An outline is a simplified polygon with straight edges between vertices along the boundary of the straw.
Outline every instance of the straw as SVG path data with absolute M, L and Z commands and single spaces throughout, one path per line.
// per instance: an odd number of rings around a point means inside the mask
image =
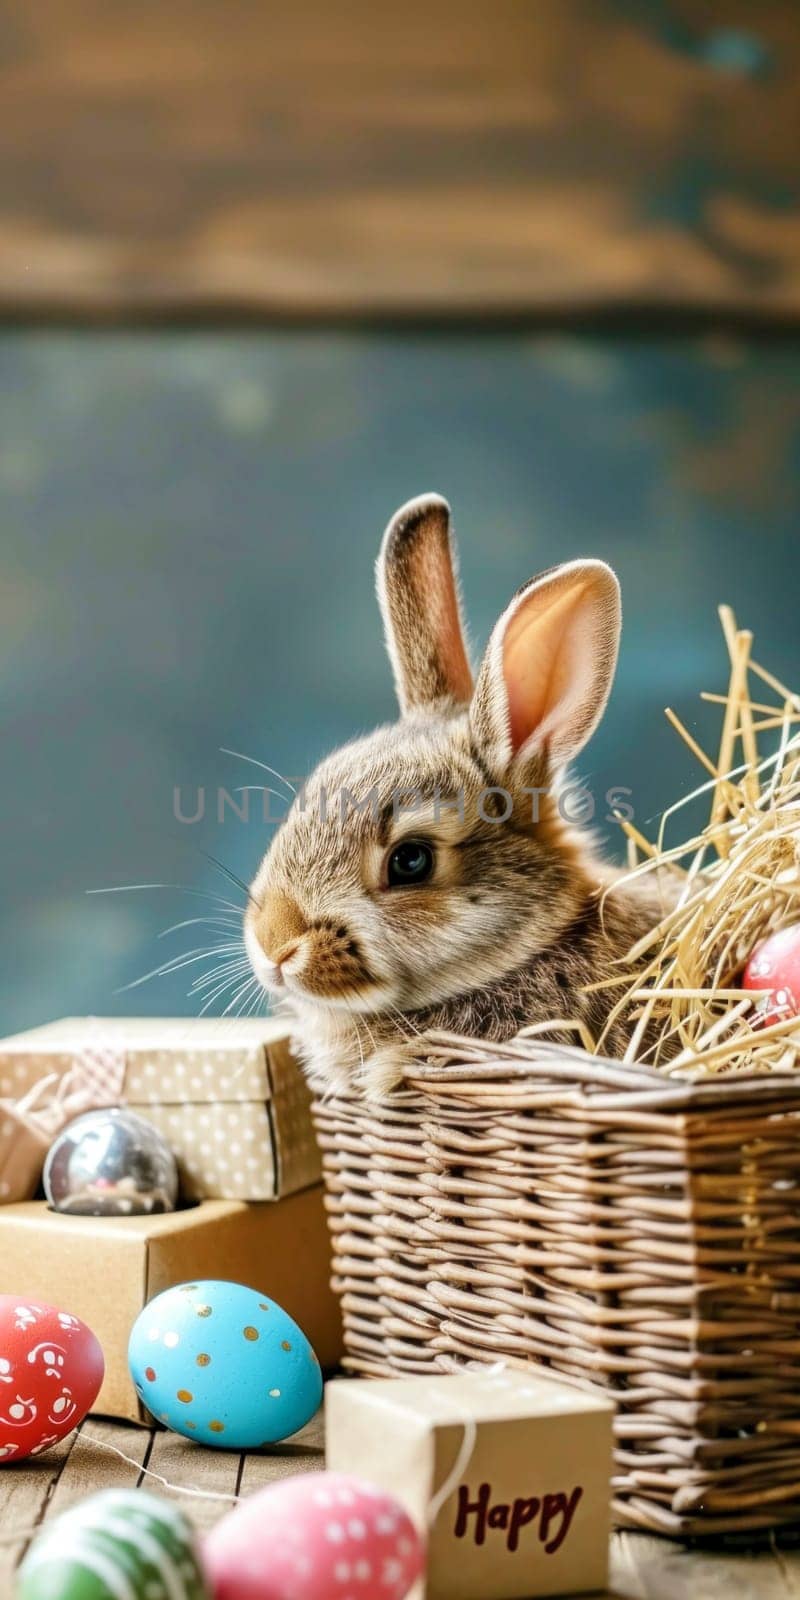
M 728 1071 L 768 1072 L 796 1067 L 800 1053 L 800 1021 L 780 1014 L 778 1026 L 764 1026 L 765 1015 L 774 1020 L 777 1012 L 768 992 L 745 998 L 740 983 L 743 965 L 768 934 L 800 921 L 800 732 L 795 731 L 800 697 L 752 658 L 752 633 L 739 628 L 731 607 L 721 606 L 719 612 L 730 663 L 727 693 L 704 692 L 700 698 L 722 709 L 718 752 L 709 754 L 671 708 L 665 715 L 709 779 L 664 812 L 657 841 L 650 841 L 624 817 L 618 819 L 629 846 L 629 866 L 617 886 L 657 874 L 684 872 L 683 887 L 676 905 L 632 948 L 617 974 L 590 987 L 620 989 L 595 1050 L 602 1055 L 610 1028 L 620 1021 L 630 1024 L 629 1061 L 642 1057 L 668 1074 L 694 1077 Z M 666 835 L 682 811 L 704 794 L 710 794 L 710 817 L 702 831 L 667 847 Z M 750 674 L 775 693 L 776 703 L 750 695 Z M 778 735 L 776 749 L 761 755 L 758 736 L 772 731 Z

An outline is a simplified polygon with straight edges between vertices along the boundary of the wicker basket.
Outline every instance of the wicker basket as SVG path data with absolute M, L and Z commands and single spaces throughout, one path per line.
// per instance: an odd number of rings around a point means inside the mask
M 570 1382 L 609 1386 L 618 1400 L 615 1507 L 618 1522 L 682 1537 L 784 1526 L 800 1516 L 800 1080 L 765 1076 L 717 1078 L 691 1085 L 529 1040 L 498 1046 L 436 1034 L 428 1064 L 415 1068 L 405 1087 L 376 1107 L 353 1097 L 330 1098 L 315 1105 L 335 1252 L 335 1284 L 343 1302 L 348 1369 L 366 1375 L 452 1371 L 470 1362 L 540 1363 Z

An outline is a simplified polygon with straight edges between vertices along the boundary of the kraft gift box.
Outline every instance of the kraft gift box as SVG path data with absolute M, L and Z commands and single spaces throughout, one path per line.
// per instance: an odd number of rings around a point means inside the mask
M 238 1281 L 257 1289 L 281 1305 L 301 1325 L 324 1368 L 334 1366 L 342 1355 L 339 1307 L 330 1288 L 330 1246 L 320 1185 L 272 1203 L 250 1204 L 232 1201 L 209 1201 L 174 1213 L 128 1217 L 86 1217 L 52 1212 L 43 1201 L 0 1207 L 0 1294 L 16 1294 L 22 1300 L 43 1301 L 80 1317 L 93 1329 L 102 1346 L 106 1364 L 105 1379 L 94 1409 L 99 1414 L 141 1423 L 150 1419 L 139 1402 L 128 1372 L 127 1349 L 131 1326 L 146 1303 L 167 1287 L 208 1277 Z
M 189 1200 L 216 1198 L 265 1200 L 287 1195 L 319 1181 L 321 1168 L 310 1112 L 310 1096 L 301 1070 L 291 1054 L 284 1024 L 266 1019 L 105 1019 L 89 1017 L 64 1019 L 0 1041 L 0 1097 L 18 1101 L 46 1076 L 69 1091 L 63 1098 L 72 1111 L 110 1104 L 125 1105 L 150 1120 L 165 1136 L 178 1160 L 182 1196 Z
M 396 1495 L 428 1541 L 428 1575 L 412 1593 L 420 1600 L 505 1600 L 588 1592 L 606 1588 L 610 1521 L 613 1404 L 604 1396 L 583 1392 L 534 1373 L 508 1369 L 498 1372 L 377 1380 L 336 1379 L 326 1386 L 326 1444 L 328 1469 L 351 1472 Z M 436 1512 L 436 1496 L 446 1495 Z

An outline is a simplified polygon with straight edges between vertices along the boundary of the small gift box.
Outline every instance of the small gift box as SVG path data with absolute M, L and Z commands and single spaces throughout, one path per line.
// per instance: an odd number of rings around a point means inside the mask
M 116 1019 L 80 1018 L 59 1021 L 0 1041 L 0 1097 L 16 1106 L 46 1078 L 56 1085 L 50 1104 L 66 1113 L 51 1117 L 50 1138 L 68 1118 L 94 1106 L 125 1105 L 145 1117 L 163 1132 L 178 1161 L 183 1198 L 191 1200 L 210 1198 L 254 1200 L 275 1199 L 318 1182 L 321 1168 L 310 1113 L 310 1097 L 301 1070 L 291 1054 L 284 1025 L 264 1019 Z M 24 1198 L 17 1191 L 6 1198 Z
M 587 1592 L 606 1588 L 609 1538 L 613 1406 L 606 1397 L 578 1390 L 530 1371 L 507 1370 L 384 1380 L 336 1380 L 326 1386 L 326 1448 L 328 1469 L 353 1473 L 396 1495 L 428 1541 L 428 1576 L 419 1592 L 429 1600 L 504 1600 Z

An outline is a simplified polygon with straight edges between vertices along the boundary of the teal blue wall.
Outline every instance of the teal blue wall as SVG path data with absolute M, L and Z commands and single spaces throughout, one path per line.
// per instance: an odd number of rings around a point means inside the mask
M 727 599 L 756 633 L 759 654 L 791 682 L 800 680 L 797 561 L 800 502 L 800 343 L 520 335 L 295 333 L 7 334 L 0 338 L 0 706 L 2 710 L 3 891 L 0 1026 L 5 1031 L 69 1012 L 192 1011 L 185 975 L 156 981 L 123 996 L 114 991 L 181 945 L 181 934 L 156 944 L 158 931 L 200 904 L 171 891 L 89 898 L 87 888 L 156 879 L 229 893 L 205 850 L 247 879 L 267 841 L 261 823 L 180 825 L 173 816 L 173 786 L 233 787 L 255 775 L 218 751 L 225 744 L 297 775 L 334 743 L 393 714 L 392 694 L 372 591 L 372 563 L 385 519 L 397 504 L 422 489 L 438 488 L 453 502 L 474 638 L 481 642 L 515 587 L 536 569 L 582 553 L 607 557 L 620 572 L 626 611 L 621 667 L 609 713 L 581 768 L 600 795 L 611 782 L 631 785 L 638 819 L 645 823 L 697 775 L 660 713 L 668 700 L 693 724 L 697 688 L 722 686 L 725 662 L 714 607 Z

